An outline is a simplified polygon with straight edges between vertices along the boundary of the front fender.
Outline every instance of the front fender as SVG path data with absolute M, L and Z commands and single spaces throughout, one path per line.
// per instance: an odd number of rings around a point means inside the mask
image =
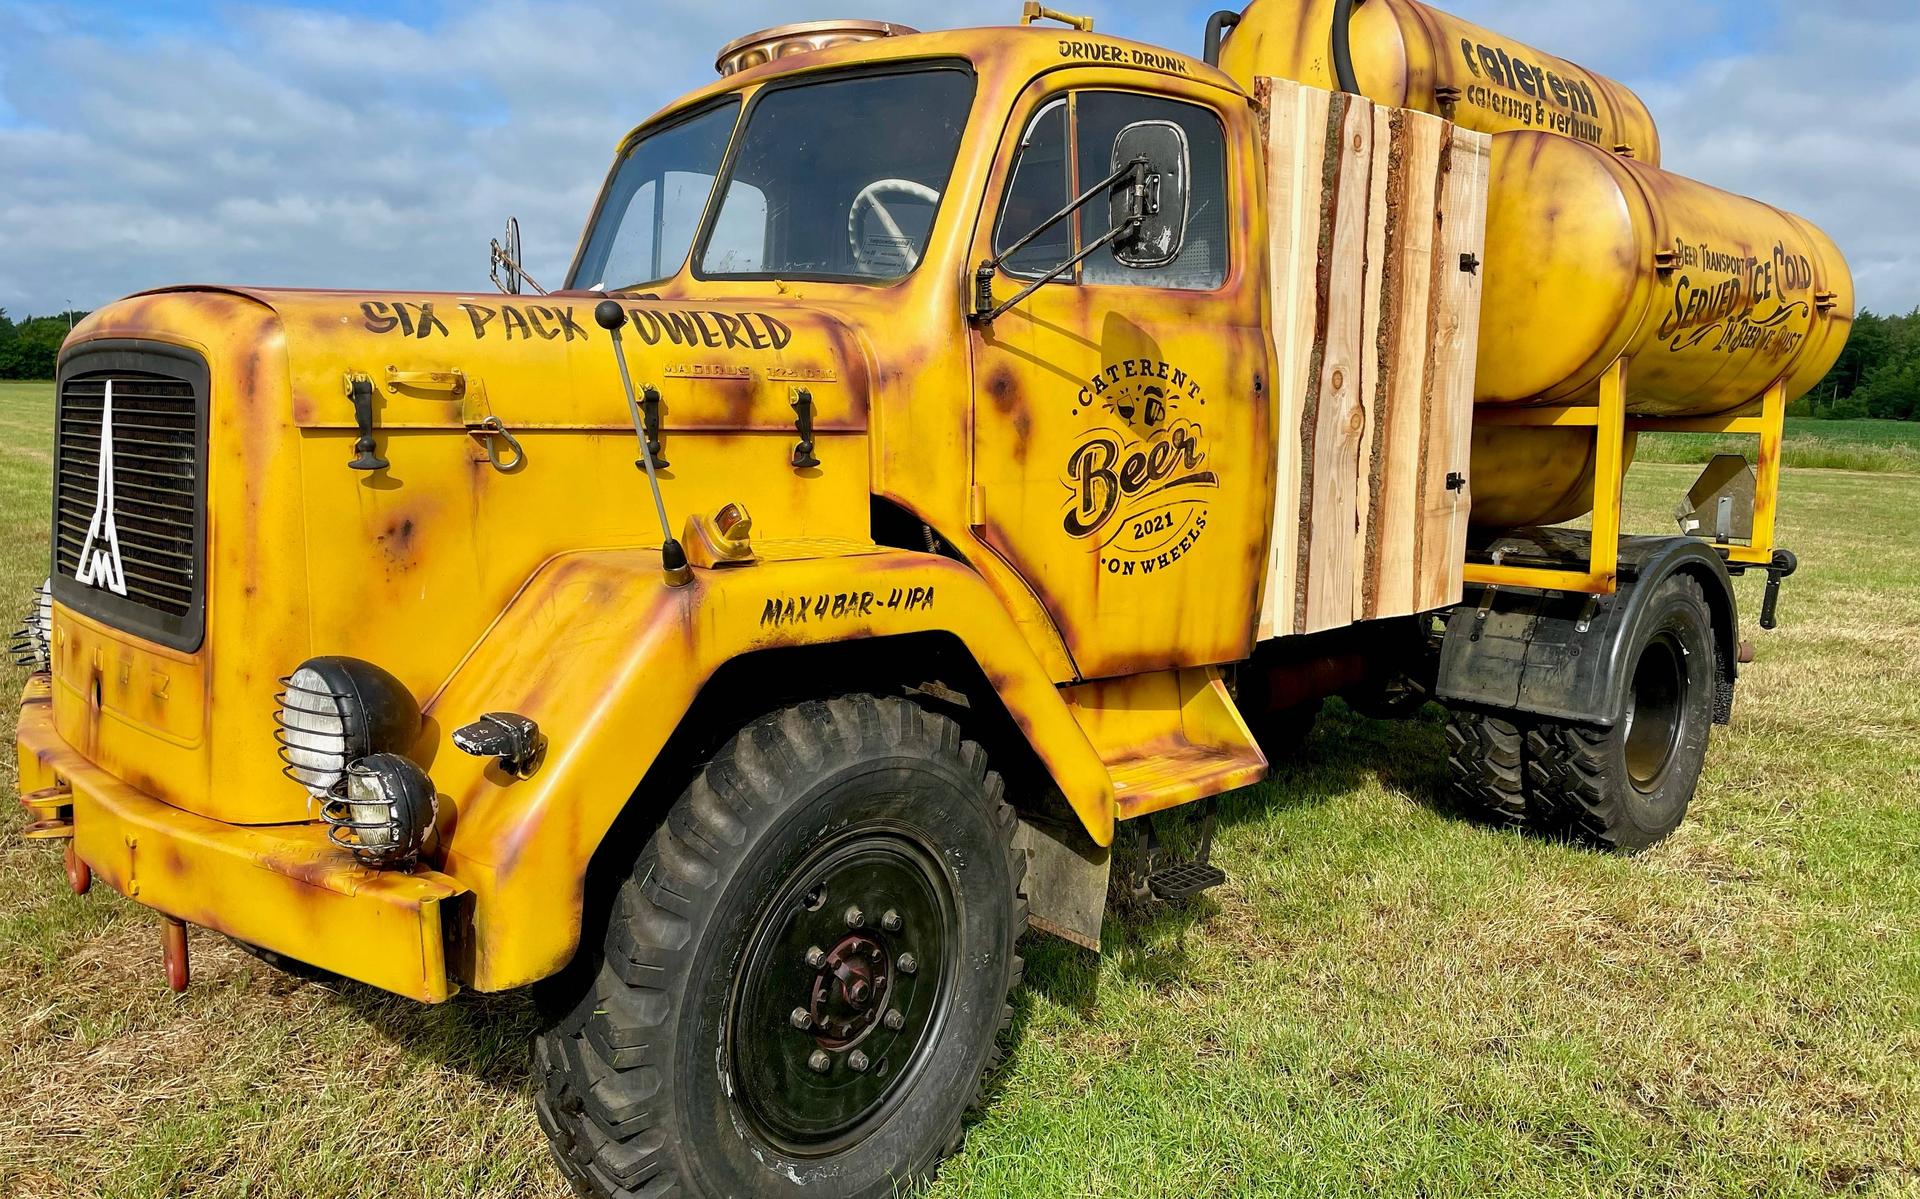
M 966 647 L 1097 844 L 1112 842 L 1115 800 L 1109 774 L 1039 662 L 984 582 L 959 562 L 924 554 L 882 549 L 695 572 L 691 586 L 666 586 L 657 550 L 579 552 L 551 560 L 531 579 L 427 708 L 439 744 L 452 729 L 493 711 L 513 711 L 535 719 L 550 742 L 545 761 L 530 780 L 519 781 L 492 764 L 447 751 L 435 754 L 433 775 L 452 811 L 443 814 L 445 870 L 473 890 L 473 987 L 483 991 L 507 990 L 552 975 L 570 960 L 579 941 L 586 871 L 592 855 L 706 684 L 726 662 L 761 650 L 931 632 L 950 633 Z

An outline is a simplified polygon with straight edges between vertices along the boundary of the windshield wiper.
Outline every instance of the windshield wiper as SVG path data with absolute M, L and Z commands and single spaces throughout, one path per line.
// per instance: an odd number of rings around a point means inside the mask
M 993 259 L 983 262 L 976 274 L 974 310 L 969 319 L 982 324 L 990 323 L 1042 288 L 1078 266 L 1096 253 L 1135 231 L 1143 224 L 1148 213 L 1147 187 L 1149 160 L 1143 155 L 1135 158 L 1095 185 Z M 993 278 L 1002 265 L 1056 225 L 1123 181 L 1130 179 L 1129 217 L 1101 238 L 1027 287 L 1007 301 L 996 305 L 993 293 Z

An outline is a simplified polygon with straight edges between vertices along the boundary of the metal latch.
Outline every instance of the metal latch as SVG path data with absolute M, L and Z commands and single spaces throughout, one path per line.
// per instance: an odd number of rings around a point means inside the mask
M 795 412 L 795 424 L 799 439 L 792 453 L 792 465 L 797 469 L 808 469 L 820 467 L 821 463 L 816 454 L 816 445 L 814 429 L 815 407 L 811 391 L 801 386 L 791 390 L 791 406 Z
M 490 465 L 500 473 L 511 474 L 522 468 L 527 460 L 524 448 L 499 418 L 492 413 L 483 384 L 477 378 L 469 384 L 464 375 L 456 371 L 451 373 L 460 377 L 463 422 L 467 432 Z
M 353 447 L 355 456 L 349 463 L 350 469 L 369 472 L 387 469 L 391 463 L 376 453 L 376 444 L 374 436 L 374 414 L 372 381 L 365 373 L 348 373 L 345 377 L 345 391 L 353 407 L 357 432 L 357 437 Z

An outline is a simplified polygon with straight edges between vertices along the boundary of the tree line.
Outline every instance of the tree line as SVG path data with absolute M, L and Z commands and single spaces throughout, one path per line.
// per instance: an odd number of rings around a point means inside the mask
M 1865 310 L 1858 315 L 1850 339 L 1837 364 L 1813 391 L 1793 406 L 1792 413 L 1828 419 L 1855 419 L 1868 418 L 1907 421 L 1920 421 L 1920 308 L 1903 316 L 1884 316 Z
M 51 380 L 54 376 L 58 352 L 71 327 L 87 314 L 77 311 L 48 316 L 29 317 L 17 323 L 0 307 L 0 380 Z
M 1858 315 L 1849 342 L 1834 368 L 1813 391 L 1792 406 L 1792 414 L 1827 419 L 1881 419 L 1920 422 L 1920 309 L 1903 316 L 1884 316 L 1865 310 Z M 71 327 L 87 314 L 79 311 L 15 320 L 0 308 L 0 380 L 49 380 L 54 377 L 58 352 Z

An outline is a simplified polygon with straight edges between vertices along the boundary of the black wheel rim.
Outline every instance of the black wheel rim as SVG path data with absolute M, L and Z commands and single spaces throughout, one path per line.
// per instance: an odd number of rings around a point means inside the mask
M 850 832 L 810 856 L 788 876 L 748 939 L 738 968 L 726 1033 L 733 1093 L 760 1134 L 779 1149 L 800 1157 L 838 1153 L 863 1139 L 889 1115 L 922 1069 L 947 1020 L 955 974 L 957 911 L 953 889 L 934 849 L 906 829 L 872 827 Z
M 1636 790 L 1648 795 L 1658 790 L 1671 767 L 1682 741 L 1688 684 L 1686 651 L 1671 633 L 1661 633 L 1646 645 L 1636 666 L 1625 719 L 1625 757 L 1628 774 Z

